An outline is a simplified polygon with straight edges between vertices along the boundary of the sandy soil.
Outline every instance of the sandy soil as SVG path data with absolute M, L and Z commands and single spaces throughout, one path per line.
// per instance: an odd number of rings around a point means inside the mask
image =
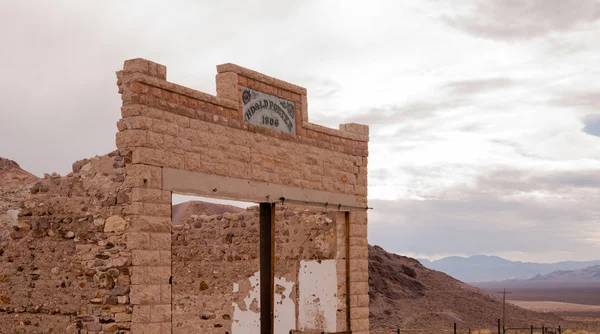
M 520 301 L 510 300 L 509 303 L 516 305 L 523 308 L 535 311 L 542 312 L 600 312 L 600 305 L 589 305 L 569 303 L 562 302 L 546 301 Z

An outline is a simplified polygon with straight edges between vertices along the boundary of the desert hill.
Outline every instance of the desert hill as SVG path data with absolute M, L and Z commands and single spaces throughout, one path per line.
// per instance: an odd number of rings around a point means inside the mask
M 217 205 L 210 203 L 198 201 L 190 201 L 172 206 L 172 217 L 173 225 L 185 224 L 189 218 L 194 218 L 191 216 L 200 214 L 209 215 L 218 215 L 228 213 L 235 213 L 244 211 L 243 208 L 227 205 Z
M 372 329 L 391 330 L 398 328 L 407 329 L 450 329 L 453 323 L 457 323 L 459 328 L 484 329 L 496 329 L 497 320 L 501 315 L 502 301 L 483 291 L 455 279 L 443 273 L 425 268 L 418 260 L 387 252 L 379 246 L 369 246 L 369 255 L 370 317 Z M 513 326 L 548 325 L 557 325 L 566 323 L 561 318 L 552 314 L 547 314 L 530 311 L 507 304 L 507 325 Z
M 39 178 L 24 170 L 14 161 L 0 157 L 0 245 L 9 238 L 10 228 L 16 221 L 19 207 L 21 203 L 29 193 L 29 189 Z

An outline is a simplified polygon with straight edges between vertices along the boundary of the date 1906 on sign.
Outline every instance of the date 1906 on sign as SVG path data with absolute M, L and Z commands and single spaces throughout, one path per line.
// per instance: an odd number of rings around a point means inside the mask
M 270 117 L 268 116 L 262 116 L 261 118 L 261 122 L 262 124 L 271 126 L 278 127 L 279 125 L 279 119 Z

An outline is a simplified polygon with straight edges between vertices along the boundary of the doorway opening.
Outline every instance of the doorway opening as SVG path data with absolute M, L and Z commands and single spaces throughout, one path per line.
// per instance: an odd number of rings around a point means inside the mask
M 206 333 L 260 333 L 265 326 L 272 328 L 274 333 L 287 333 L 291 330 L 320 330 L 334 331 L 347 326 L 347 253 L 347 212 L 269 203 L 260 204 L 172 194 L 172 327 L 173 333 L 201 332 Z M 261 317 L 262 310 L 267 311 L 268 317 Z M 271 224 L 262 224 L 270 219 Z M 270 284 L 260 285 L 270 280 Z M 265 295 L 272 298 L 263 299 Z

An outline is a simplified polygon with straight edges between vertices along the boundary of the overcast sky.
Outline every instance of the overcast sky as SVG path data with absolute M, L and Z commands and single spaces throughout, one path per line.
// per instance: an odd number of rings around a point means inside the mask
M 339 123 L 358 122 L 371 125 L 369 186 L 370 214 L 369 242 L 406 255 L 435 258 L 451 255 L 486 254 L 531 261 L 586 260 L 600 258 L 600 2 L 596 0 L 346 1 L 50 1 L 0 0 L 0 155 L 17 161 L 23 168 L 41 176 L 47 172 L 69 173 L 72 161 L 113 151 L 120 104 L 114 71 L 120 70 L 125 59 L 143 57 L 168 66 L 168 80 L 213 94 L 216 64 L 232 62 L 308 88 L 309 121 L 337 128 Z

